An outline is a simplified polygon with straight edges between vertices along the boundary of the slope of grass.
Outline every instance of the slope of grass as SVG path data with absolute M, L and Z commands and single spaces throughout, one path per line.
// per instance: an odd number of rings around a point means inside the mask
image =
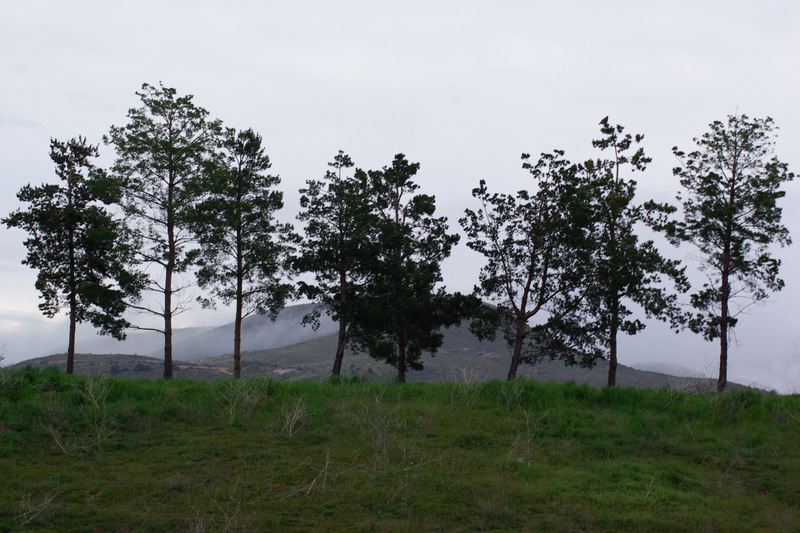
M 688 394 L 671 390 L 597 389 L 586 385 L 500 381 L 429 384 L 370 383 L 356 378 L 325 382 L 280 382 L 255 378 L 240 381 L 146 380 L 91 376 L 68 376 L 56 369 L 29 368 L 0 374 L 0 531 L 553 531 L 791 531 L 800 526 L 800 398 L 740 390 L 717 394 Z

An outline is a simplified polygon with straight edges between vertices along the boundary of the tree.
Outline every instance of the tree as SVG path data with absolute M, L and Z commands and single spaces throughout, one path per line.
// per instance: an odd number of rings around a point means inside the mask
M 776 202 L 786 194 L 780 187 L 795 177 L 774 155 L 775 129 L 772 118 L 751 119 L 745 115 L 729 115 L 726 123 L 717 120 L 710 125 L 710 131 L 694 141 L 699 149 L 687 154 L 674 147 L 673 152 L 682 164 L 673 170 L 684 190 L 677 196 L 683 207 L 684 220 L 668 227 L 668 234 L 675 242 L 688 241 L 695 245 L 704 256 L 701 270 L 708 278 L 702 289 L 691 295 L 691 302 L 696 311 L 689 323 L 690 328 L 709 341 L 720 338 L 720 364 L 717 391 L 725 390 L 727 382 L 727 362 L 729 338 L 742 312 L 752 305 L 765 300 L 770 292 L 781 290 L 785 283 L 779 277 L 780 260 L 773 257 L 770 248 L 773 244 L 789 245 L 791 241 L 787 228 L 781 224 L 782 210 Z
M 123 340 L 128 323 L 122 316 L 126 308 L 125 298 L 136 298 L 142 289 L 142 279 L 125 268 L 132 257 L 132 250 L 119 237 L 124 229 L 100 203 L 111 203 L 115 188 L 104 173 L 90 161 L 99 155 L 97 146 L 87 144 L 86 138 L 78 137 L 65 143 L 51 138 L 50 157 L 56 166 L 56 175 L 62 180 L 62 184 L 45 184 L 39 187 L 25 186 L 18 193 L 19 200 L 31 204 L 26 210 L 17 210 L 2 220 L 9 227 L 19 227 L 31 235 L 25 242 L 28 253 L 23 263 L 38 270 L 36 285 L 43 301 L 38 306 L 45 316 L 52 318 L 63 308 L 69 309 L 69 335 L 67 357 L 67 373 L 73 373 L 74 363 L 76 324 L 89 321 L 103 333 Z
M 623 127 L 610 125 L 606 122 L 601 129 L 603 137 L 591 143 L 602 150 L 614 150 L 612 159 L 586 160 L 580 171 L 585 172 L 593 187 L 596 213 L 593 239 L 595 244 L 591 265 L 593 286 L 587 295 L 587 319 L 599 345 L 608 350 L 608 386 L 614 386 L 616 382 L 617 358 L 617 338 L 619 331 L 632 336 L 645 328 L 644 323 L 637 319 L 630 319 L 632 311 L 626 301 L 636 304 L 650 317 L 671 321 L 676 326 L 680 324 L 682 317 L 675 294 L 668 294 L 663 284 L 663 277 L 671 278 L 680 292 L 688 291 L 688 283 L 678 261 L 664 259 L 651 239 L 641 243 L 635 231 L 637 223 L 663 227 L 667 216 L 676 210 L 672 206 L 650 202 L 640 205 L 634 203 L 636 181 L 620 175 L 620 171 L 626 167 L 632 172 L 643 172 L 651 159 L 645 156 L 643 148 L 639 146 L 632 154 L 627 153 L 641 142 L 644 135 L 623 134 Z
M 321 312 L 327 313 L 340 324 L 332 375 L 340 375 L 345 347 L 352 332 L 357 313 L 356 308 L 368 275 L 366 266 L 376 255 L 375 221 L 368 174 L 358 168 L 352 177 L 343 175 L 346 169 L 353 167 L 353 163 L 349 156 L 340 150 L 322 180 L 307 180 L 307 187 L 301 190 L 301 206 L 304 210 L 297 217 L 306 224 L 301 254 L 297 257 L 296 269 L 314 274 L 314 283 L 300 282 L 300 291 L 320 304 L 305 320 L 318 328 Z
M 564 151 L 557 150 L 550 154 L 542 154 L 537 163 L 531 165 L 529 154 L 522 154 L 523 168 L 529 171 L 535 183 L 535 191 L 521 190 L 515 195 L 489 192 L 484 180 L 471 192 L 482 206 L 477 212 L 468 208 L 460 222 L 468 238 L 467 246 L 486 257 L 475 292 L 491 306 L 470 326 L 479 338 L 493 338 L 499 330 L 513 351 L 507 379 L 515 379 L 520 363 L 547 356 L 560 358 L 571 364 L 591 365 L 597 354 L 580 351 L 589 334 L 577 320 L 585 295 L 593 246 L 591 238 L 593 225 L 590 188 L 580 177 L 577 166 L 564 159 Z
M 172 378 L 172 318 L 187 309 L 191 300 L 185 297 L 185 291 L 192 283 L 180 279 L 197 257 L 198 250 L 192 246 L 193 238 L 187 226 L 187 218 L 191 207 L 197 199 L 197 188 L 192 185 L 205 171 L 220 129 L 218 121 L 208 121 L 208 111 L 193 104 L 191 95 L 178 97 L 174 88 L 154 87 L 145 83 L 137 94 L 143 103 L 141 108 L 130 109 L 128 113 L 129 123 L 122 127 L 113 126 L 104 140 L 115 147 L 117 157 L 111 172 L 123 183 L 122 206 L 134 234 L 141 243 L 136 259 L 150 277 L 147 286 L 162 302 L 130 306 L 135 309 L 163 320 L 162 327 L 132 326 L 138 329 L 162 332 L 164 336 L 164 378 Z
M 218 160 L 211 171 L 197 182 L 204 197 L 195 207 L 190 224 L 200 246 L 197 277 L 200 286 L 209 289 L 227 305 L 235 303 L 234 338 L 234 379 L 241 376 L 241 328 L 243 318 L 255 313 L 264 314 L 269 312 L 273 320 L 292 292 L 292 286 L 283 281 L 290 242 L 298 240 L 291 225 L 277 223 L 274 213 L 283 207 L 283 193 L 273 189 L 280 183 L 280 177 L 264 174 L 271 166 L 268 156 L 264 153 L 261 136 L 250 129 L 238 132 L 229 127 L 225 132 Z M 213 303 L 206 298 L 204 305 L 209 306 Z
M 420 359 L 423 352 L 435 353 L 442 342 L 440 328 L 457 322 L 464 303 L 460 295 L 450 296 L 438 284 L 442 281 L 439 263 L 450 255 L 451 247 L 459 241 L 458 234 L 448 234 L 446 217 L 435 218 L 435 197 L 415 193 L 420 187 L 411 180 L 420 167 L 419 163 L 409 163 L 403 154 L 397 154 L 390 167 L 385 167 L 380 171 L 370 171 L 369 176 L 376 213 L 375 226 L 377 249 L 367 268 L 368 278 L 359 299 L 355 323 L 359 334 L 353 338 L 354 350 L 367 351 L 373 357 L 386 362 L 397 368 L 399 381 L 404 383 L 407 369 L 421 370 L 423 366 Z

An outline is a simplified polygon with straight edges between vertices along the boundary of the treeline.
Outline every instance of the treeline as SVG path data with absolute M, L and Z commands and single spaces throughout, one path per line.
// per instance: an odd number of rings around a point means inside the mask
M 520 364 L 546 356 L 589 367 L 600 358 L 609 359 L 608 385 L 615 385 L 618 334 L 635 334 L 645 326 L 633 313 L 636 308 L 679 329 L 686 327 L 720 343 L 719 391 L 727 382 L 727 341 L 742 309 L 784 286 L 770 245 L 791 243 L 777 200 L 786 194 L 780 187 L 795 176 L 772 154 L 775 138 L 773 120 L 736 115 L 712 123 L 691 154 L 672 148 L 681 165 L 673 171 L 680 179 L 680 218 L 674 205 L 635 201 L 636 178 L 650 162 L 642 146 L 643 135 L 632 135 L 603 118 L 594 147 L 600 150 L 600 158 L 573 164 L 559 149 L 535 159 L 523 153 L 521 166 L 530 174 L 531 186 L 514 194 L 491 192 L 484 180 L 471 192 L 478 205 L 459 220 L 469 247 L 486 257 L 473 294 L 448 293 L 442 285 L 441 263 L 461 239 L 436 212 L 435 197 L 421 193 L 413 179 L 420 167 L 401 154 L 380 170 L 359 170 L 345 152 L 338 152 L 322 179 L 308 180 L 301 191 L 300 232 L 275 217 L 284 204 L 279 177 L 268 173 L 271 165 L 258 132 L 226 127 L 173 88 L 144 84 L 138 94 L 143 106 L 129 110 L 125 126 L 113 126 L 103 140 L 117 155 L 110 169 L 94 166 L 99 148 L 80 136 L 65 143 L 52 139 L 50 155 L 61 183 L 22 187 L 17 197 L 29 205 L 10 214 L 3 223 L 28 231 L 26 264 L 37 270 L 42 312 L 49 317 L 68 308 L 70 326 L 67 372 L 73 372 L 76 323 L 90 321 L 103 333 L 123 340 L 127 328 L 158 330 L 164 335 L 164 377 L 172 377 L 172 319 L 195 302 L 186 293 L 196 283 L 206 291 L 201 304 L 212 307 L 216 301 L 235 307 L 234 376 L 241 377 L 241 320 L 252 313 L 276 315 L 291 298 L 308 298 L 320 304 L 304 321 L 314 326 L 325 312 L 340 325 L 333 374 L 339 374 L 346 346 L 392 364 L 403 382 L 407 370 L 421 369 L 421 353 L 435 352 L 442 342 L 441 328 L 466 320 L 479 339 L 502 337 L 512 350 L 508 378 L 513 380 Z M 643 240 L 637 232 L 644 225 L 674 243 L 691 242 L 704 258 L 701 269 L 709 281 L 692 291 L 681 262 L 664 258 L 652 240 Z M 158 317 L 158 328 L 131 324 L 128 309 Z M 689 304 L 680 305 L 678 294 L 689 293 Z

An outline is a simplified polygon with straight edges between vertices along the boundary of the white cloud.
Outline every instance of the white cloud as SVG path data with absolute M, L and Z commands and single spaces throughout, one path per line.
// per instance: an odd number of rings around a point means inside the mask
M 124 125 L 128 108 L 139 104 L 135 93 L 143 82 L 160 82 L 195 95 L 195 102 L 237 128 L 251 127 L 261 132 L 286 196 L 286 218 L 297 211 L 298 190 L 308 178 L 320 177 L 339 148 L 350 153 L 359 167 L 376 168 L 388 164 L 397 151 L 422 164 L 419 179 L 424 191 L 433 194 L 454 228 L 465 207 L 474 207 L 469 191 L 484 177 L 493 189 L 511 191 L 526 185 L 518 154 L 564 148 L 574 161 L 589 157 L 599 118 L 608 115 L 631 131 L 646 133 L 645 148 L 655 160 L 639 184 L 642 198 L 672 199 L 678 183 L 672 178 L 672 146 L 691 148 L 691 139 L 704 133 L 708 123 L 738 110 L 753 116 L 771 115 L 781 127 L 777 154 L 797 171 L 800 164 L 800 106 L 796 96 L 800 73 L 794 66 L 800 41 L 796 26 L 800 6 L 790 2 L 568 2 L 462 1 L 386 3 L 361 1 L 272 3 L 191 1 L 162 2 L 8 1 L 0 4 L 0 106 L 0 216 L 16 208 L 15 192 L 24 184 L 54 179 L 48 151 L 50 137 L 65 139 L 81 134 L 97 143 L 111 124 Z M 739 350 L 782 362 L 776 369 L 764 363 L 764 381 L 779 383 L 800 355 L 782 348 L 793 340 L 800 269 L 800 249 L 780 250 L 787 286 L 778 304 L 757 310 L 748 319 L 760 326 L 749 331 L 742 321 Z M 33 273 L 19 263 L 24 256 L 19 233 L 1 227 L 0 242 L 5 253 L 0 268 L 0 300 L 5 306 L 37 316 Z M 654 358 L 669 359 L 678 351 L 693 368 L 714 360 L 712 345 L 654 330 L 660 340 L 647 344 Z M 474 282 L 480 261 L 462 244 L 445 267 L 447 284 L 466 291 Z M 800 235 L 799 182 L 788 188 L 786 222 L 793 234 Z M 634 340 L 620 360 L 625 364 L 644 357 Z M 111 149 L 100 147 L 104 163 L 112 159 Z M 745 356 L 735 363 L 750 370 Z

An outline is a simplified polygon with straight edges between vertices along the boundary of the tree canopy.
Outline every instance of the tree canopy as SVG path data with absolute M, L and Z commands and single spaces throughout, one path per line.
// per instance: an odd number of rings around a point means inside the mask
M 682 209 L 652 201 L 637 203 L 635 174 L 644 172 L 650 162 L 641 145 L 644 135 L 631 135 L 605 117 L 600 123 L 601 137 L 591 143 L 604 155 L 573 165 L 561 150 L 541 154 L 536 162 L 522 153 L 522 168 L 530 174 L 531 184 L 515 193 L 492 192 L 484 179 L 472 191 L 478 209 L 466 209 L 460 221 L 468 247 L 485 259 L 471 296 L 446 293 L 440 267 L 461 239 L 436 212 L 436 197 L 420 193 L 415 178 L 421 166 L 399 153 L 382 170 L 361 170 L 340 150 L 321 179 L 311 179 L 299 190 L 303 238 L 275 217 L 284 200 L 258 132 L 228 128 L 173 88 L 144 84 L 137 93 L 142 106 L 128 110 L 126 125 L 112 127 L 103 139 L 117 154 L 108 172 L 94 165 L 99 150 L 81 136 L 66 143 L 51 139 L 50 154 L 62 183 L 23 187 L 16 196 L 29 206 L 11 213 L 1 222 L 27 231 L 25 264 L 38 270 L 39 309 L 49 318 L 68 308 L 70 323 L 67 372 L 73 371 L 76 323 L 89 321 L 103 333 L 124 339 L 126 328 L 156 331 L 164 335 L 164 378 L 172 377 L 173 318 L 199 302 L 212 308 L 217 301 L 234 306 L 234 377 L 241 376 L 242 320 L 253 313 L 277 315 L 290 298 L 306 297 L 318 304 L 302 321 L 317 328 L 324 313 L 339 323 L 332 374 L 340 375 L 346 346 L 393 365 L 404 382 L 408 370 L 422 369 L 421 354 L 435 353 L 442 343 L 442 329 L 471 316 L 470 330 L 482 340 L 503 336 L 512 354 L 507 378 L 514 379 L 521 364 L 548 357 L 586 366 L 607 357 L 609 387 L 616 383 L 619 332 L 633 335 L 645 328 L 644 316 L 669 322 L 676 330 L 685 326 L 720 344 L 719 390 L 726 389 L 729 340 L 744 311 L 784 287 L 775 247 L 792 244 L 778 203 L 794 175 L 774 154 L 776 128 L 771 118 L 759 119 L 736 114 L 712 123 L 691 153 L 672 148 L 681 165 L 673 170 L 682 188 L 677 197 Z M 688 241 L 698 249 L 707 281 L 690 295 L 691 312 L 682 311 L 676 293 L 690 290 L 684 266 L 663 256 L 653 240 L 642 237 L 641 228 L 663 233 L 674 246 Z M 131 325 L 127 309 L 142 313 L 146 317 Z M 192 287 L 207 291 L 197 298 Z

